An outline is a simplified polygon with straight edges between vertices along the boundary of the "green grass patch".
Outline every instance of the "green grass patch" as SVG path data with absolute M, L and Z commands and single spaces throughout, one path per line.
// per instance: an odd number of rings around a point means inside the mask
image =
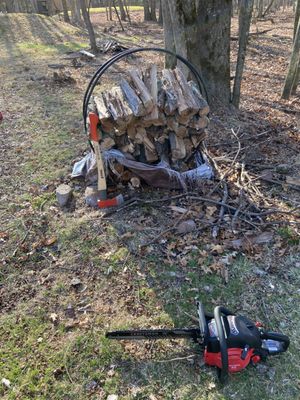
M 300 236 L 293 228 L 289 227 L 283 227 L 278 229 L 278 233 L 288 244 L 293 246 L 298 245 L 299 245 L 300 241 Z
M 86 48 L 88 44 L 83 42 L 67 42 L 55 44 L 48 44 L 29 42 L 23 42 L 16 45 L 17 50 L 27 55 L 38 56 L 40 55 L 45 56 L 50 56 L 62 54 L 68 51 L 78 51 Z
M 106 8 L 104 7 L 96 7 L 94 8 L 90 8 L 90 13 L 104 13 L 106 12 Z M 143 11 L 143 6 L 130 6 L 128 7 L 130 11 Z M 117 5 L 117 10 L 120 11 L 119 7 Z M 113 7 L 113 12 L 115 12 L 114 8 Z

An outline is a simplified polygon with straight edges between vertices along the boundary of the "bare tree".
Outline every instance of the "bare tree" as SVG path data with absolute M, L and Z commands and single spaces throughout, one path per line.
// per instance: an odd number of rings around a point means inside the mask
M 144 10 L 144 21 L 151 21 L 151 17 L 150 8 L 149 0 L 143 0 Z
M 151 21 L 153 21 L 157 22 L 156 11 L 156 0 L 150 0 L 150 15 Z
M 85 0 L 78 0 L 80 5 L 82 14 L 86 27 L 88 31 L 91 49 L 94 53 L 97 53 L 98 49 L 96 44 L 96 40 L 94 30 L 90 19 L 90 15 L 88 10 L 87 9 L 86 5 Z
M 252 15 L 253 12 L 254 0 L 240 0 L 239 17 L 239 47 L 237 63 L 236 68 L 236 72 L 234 84 L 232 101 L 233 105 L 238 108 L 240 101 L 240 92 L 243 72 L 246 54 L 246 51 Z
M 69 17 L 68 10 L 67 1 L 65 0 L 61 0 L 63 11 L 64 17 L 64 21 L 68 23 L 70 23 L 70 19 Z
M 294 32 L 293 37 L 295 38 L 296 33 L 298 24 L 300 17 L 300 1 L 298 0 L 297 0 L 295 4 L 295 13 L 294 28 Z
M 165 44 L 168 49 L 174 50 L 181 55 L 187 57 L 201 72 L 208 89 L 210 98 L 217 98 L 225 105 L 229 105 L 231 100 L 230 77 L 230 34 L 232 3 L 232 0 L 199 0 L 196 2 L 193 0 L 163 0 L 163 13 L 165 37 Z M 168 58 L 167 62 L 172 64 L 172 59 Z
M 120 12 L 120 16 L 122 21 L 126 21 L 126 14 L 123 2 L 122 0 L 118 0 L 118 4 Z
M 292 53 L 288 70 L 283 89 L 282 94 L 282 98 L 285 99 L 289 99 L 290 96 L 292 92 L 292 90 L 296 91 L 296 89 L 298 82 L 296 81 L 298 78 L 299 61 L 300 55 L 300 19 L 299 19 L 296 33 L 293 46 Z M 298 0 L 299 3 L 300 0 Z
M 72 23 L 76 25 L 80 25 L 82 20 L 81 16 L 80 5 L 78 1 L 79 0 L 68 0 L 69 5 L 71 12 L 71 17 Z
M 159 25 L 163 25 L 163 17 L 162 2 L 164 0 L 160 0 L 159 3 L 159 16 L 158 21 Z

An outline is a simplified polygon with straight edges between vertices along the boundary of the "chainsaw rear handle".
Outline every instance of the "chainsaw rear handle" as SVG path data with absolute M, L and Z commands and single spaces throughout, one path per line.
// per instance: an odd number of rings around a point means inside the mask
M 226 316 L 231 315 L 233 315 L 233 313 L 224 307 L 220 306 L 217 306 L 214 310 L 214 316 L 216 324 L 217 332 L 219 340 L 220 349 L 222 364 L 222 368 L 218 368 L 218 377 L 220 381 L 223 384 L 227 382 L 228 376 L 229 365 L 228 358 L 228 353 L 227 344 L 225 336 L 224 329 L 221 317 L 222 317 L 222 314 Z
M 270 340 L 272 340 L 283 343 L 283 351 L 285 351 L 288 349 L 290 342 L 290 341 L 289 337 L 283 334 L 275 332 L 267 331 L 263 331 L 261 335 L 261 339 Z

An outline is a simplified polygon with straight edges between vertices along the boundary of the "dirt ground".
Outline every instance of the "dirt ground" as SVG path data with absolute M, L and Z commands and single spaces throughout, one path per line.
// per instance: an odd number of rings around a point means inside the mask
M 0 127 L 0 306 L 0 378 L 10 381 L 0 387 L 2 399 L 106 399 L 109 394 L 117 394 L 119 399 L 187 399 L 299 399 L 300 386 L 298 361 L 300 321 L 299 312 L 299 269 L 300 265 L 299 214 L 269 216 L 263 224 L 245 229 L 242 224 L 235 233 L 223 226 L 218 238 L 213 241 L 210 228 L 204 228 L 204 218 L 212 222 L 218 218 L 218 209 L 187 197 L 175 198 L 178 193 L 143 187 L 134 195 L 144 200 L 111 215 L 87 208 L 84 203 L 85 181 L 70 179 L 73 164 L 89 151 L 83 128 L 81 110 L 84 91 L 93 73 L 112 54 L 103 54 L 75 69 L 68 58 L 69 52 L 88 48 L 86 33 L 55 18 L 18 14 L 0 16 L 0 110 L 5 117 Z M 288 12 L 252 25 L 244 78 L 240 110 L 213 111 L 206 145 L 223 173 L 230 167 L 233 181 L 243 165 L 257 189 L 257 206 L 267 205 L 290 211 L 299 205 L 300 184 L 299 133 L 300 98 L 298 93 L 289 101 L 280 100 L 280 94 L 288 64 L 292 40 L 292 13 Z M 105 338 L 105 332 L 112 329 L 184 326 L 194 325 L 189 316 L 195 314 L 194 298 L 199 297 L 208 310 L 220 304 L 261 321 L 270 329 L 289 334 L 291 341 L 289 352 L 230 377 L 230 384 L 225 387 L 219 385 L 214 370 L 204 366 L 197 348 L 186 341 L 123 343 L 114 343 Z M 117 22 L 106 22 L 105 13 L 92 14 L 100 42 L 113 39 L 126 46 L 163 46 L 162 28 L 153 23 L 143 23 L 141 12 L 132 12 L 132 26 L 125 23 L 124 33 Z M 109 86 L 131 65 L 155 62 L 162 66 L 163 60 L 150 52 L 145 58 L 133 58 L 112 67 L 95 91 Z M 60 211 L 55 198 L 55 189 L 62 181 L 73 186 L 75 200 L 70 209 Z M 196 222 L 197 230 L 184 236 L 175 233 L 174 224 L 181 216 L 172 205 L 188 209 L 187 216 Z M 254 236 L 267 232 L 270 238 L 267 244 L 233 248 L 227 243 L 247 237 L 248 231 Z M 55 80 L 49 64 L 65 63 L 64 72 L 75 81 Z M 234 17 L 232 36 L 232 76 L 237 46 L 237 21 Z M 215 185 L 213 181 L 194 191 L 203 196 Z M 119 185 L 117 190 L 133 196 L 128 187 Z M 172 196 L 170 202 L 160 200 Z

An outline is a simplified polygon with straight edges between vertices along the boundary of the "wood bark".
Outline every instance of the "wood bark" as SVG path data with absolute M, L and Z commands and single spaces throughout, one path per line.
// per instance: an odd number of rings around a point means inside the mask
M 163 2 L 164 17 L 168 20 L 164 21 L 165 39 L 167 48 L 171 50 L 175 48 L 177 53 L 187 58 L 201 71 L 204 81 L 208 88 L 209 100 L 217 99 L 225 105 L 229 105 L 231 99 L 230 82 L 230 36 L 231 14 L 232 4 L 231 0 L 167 0 Z
M 149 0 L 143 0 L 144 10 L 144 21 L 151 21 L 151 17 L 150 8 Z
M 72 23 L 76 25 L 80 25 L 82 20 L 81 16 L 80 5 L 78 1 L 79 0 L 69 0 L 69 4 L 71 12 L 71 17 Z
M 298 66 L 297 71 L 295 75 L 291 92 L 291 95 L 295 95 L 296 93 L 297 88 L 300 80 L 300 59 L 298 62 Z
M 157 22 L 156 11 L 156 0 L 150 0 L 150 15 L 151 21 L 153 21 Z
M 294 82 L 296 78 L 298 71 L 299 64 L 300 50 L 300 21 L 299 19 L 293 46 L 292 53 L 289 66 L 282 93 L 282 98 L 285 99 L 289 99 L 290 96 L 292 91 Z
M 159 3 L 159 16 L 158 21 L 159 25 L 163 25 L 163 14 L 162 1 L 164 0 L 160 0 Z
M 61 0 L 63 10 L 64 20 L 66 23 L 70 23 L 70 19 L 69 17 L 68 10 L 67 1 L 65 0 Z
M 118 0 L 118 4 L 120 12 L 120 17 L 122 21 L 126 21 L 126 14 L 123 2 L 122 0 Z
M 296 0 L 295 11 L 294 27 L 294 31 L 293 35 L 294 41 L 295 39 L 298 23 L 300 18 L 300 0 Z
M 102 149 L 106 150 L 115 147 L 128 156 L 141 162 L 153 163 L 160 160 L 170 164 L 175 168 L 182 171 L 190 168 L 194 153 L 206 136 L 205 130 L 209 122 L 207 115 L 209 110 L 206 102 L 201 96 L 194 82 L 188 82 L 180 69 L 172 70 L 164 70 L 159 74 L 155 64 L 142 71 L 135 69 L 129 71 L 129 76 L 121 79 L 119 85 L 95 96 L 90 107 L 98 113 L 102 135 Z M 162 99 L 161 93 L 165 94 Z
M 94 53 L 97 53 L 98 49 L 97 48 L 96 40 L 94 31 L 90 18 L 90 16 L 85 3 L 85 0 L 79 0 L 79 2 L 81 9 L 82 14 L 86 27 L 88 31 L 91 49 Z
M 246 54 L 246 50 L 249 36 L 250 27 L 254 4 L 254 0 L 240 0 L 239 19 L 239 46 L 237 62 L 236 67 L 236 71 L 234 83 L 232 102 L 235 107 L 239 108 L 240 98 L 240 94 L 242 78 L 244 67 Z

